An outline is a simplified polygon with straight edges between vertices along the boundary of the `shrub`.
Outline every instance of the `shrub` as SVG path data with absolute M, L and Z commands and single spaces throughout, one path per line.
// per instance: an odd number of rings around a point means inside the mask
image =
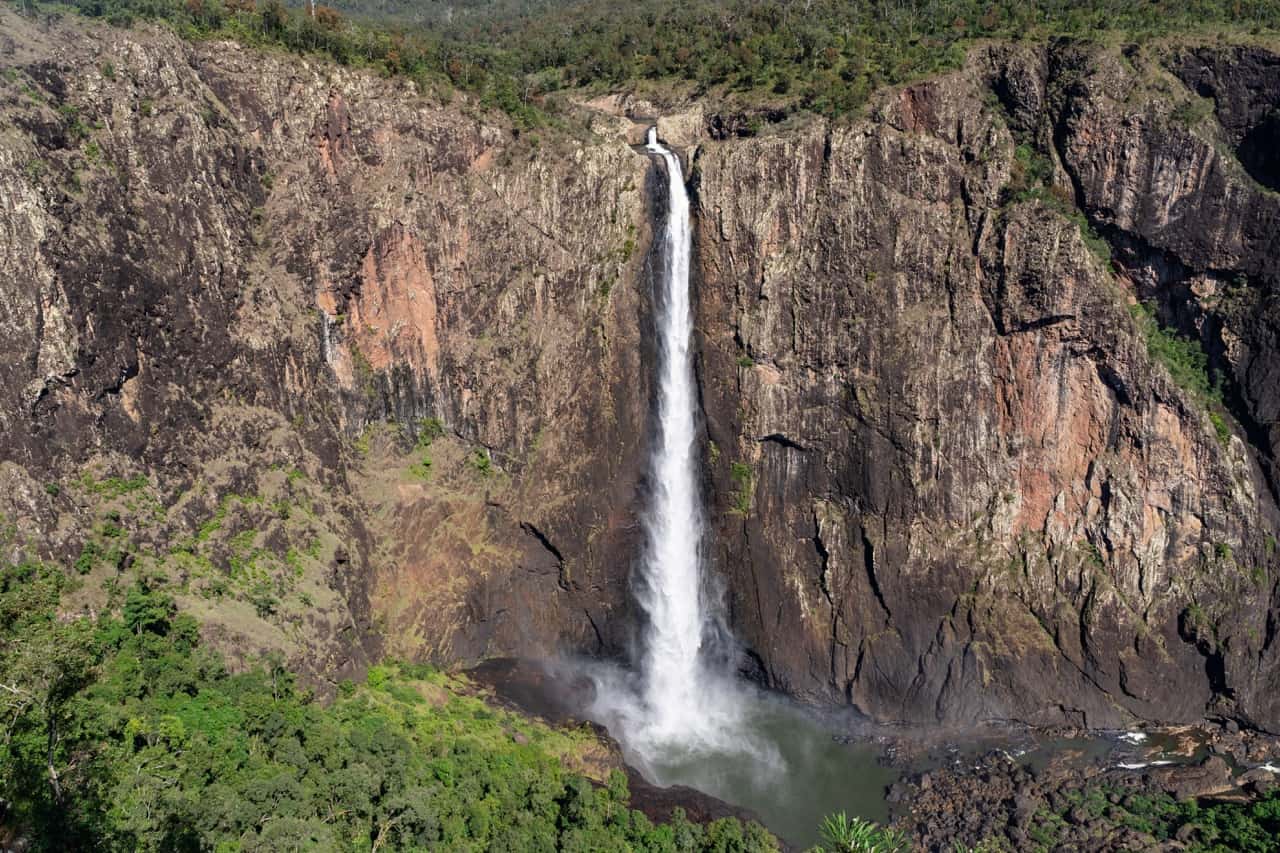
M 1172 120 L 1188 128 L 1198 125 L 1214 112 L 1214 102 L 1208 98 L 1194 97 L 1177 105 L 1171 113 Z
M 1145 338 L 1149 357 L 1164 366 L 1175 383 L 1205 405 L 1221 404 L 1221 391 L 1210 378 L 1208 370 L 1208 357 L 1198 341 L 1184 338 L 1160 326 L 1151 307 L 1142 302 L 1131 306 L 1131 313 Z
M 815 849 L 821 853 L 908 853 L 911 849 L 910 841 L 902 831 L 882 827 L 875 823 L 855 817 L 851 818 L 842 812 L 825 818 L 821 826 L 822 844 Z
M 410 473 L 417 478 L 425 480 L 429 479 L 433 462 L 430 456 L 425 454 L 409 466 Z
M 469 456 L 469 462 L 473 469 L 483 476 L 488 477 L 492 472 L 492 461 L 489 451 L 485 448 L 478 448 Z
M 420 420 L 417 440 L 417 444 L 422 447 L 428 447 L 436 440 L 442 437 L 445 431 L 443 423 L 439 418 L 433 417 L 428 417 Z
M 100 548 L 96 542 L 88 541 L 84 545 L 80 554 L 74 562 L 74 567 L 77 572 L 82 575 L 89 574 L 97 563 L 102 553 Z
M 1232 432 L 1229 426 L 1221 415 L 1216 411 L 1209 411 L 1209 417 L 1219 441 L 1223 447 L 1229 447 Z

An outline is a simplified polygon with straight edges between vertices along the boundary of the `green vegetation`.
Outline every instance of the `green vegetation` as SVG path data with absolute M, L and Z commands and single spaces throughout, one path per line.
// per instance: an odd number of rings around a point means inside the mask
M 823 842 L 810 853 L 906 853 L 911 850 L 910 842 L 905 834 L 897 830 L 882 827 L 875 823 L 858 818 L 848 818 L 845 812 L 826 817 L 821 828 Z
M 1194 97 L 1176 106 L 1171 114 L 1171 118 L 1176 122 L 1187 127 L 1194 127 L 1212 115 L 1214 107 L 1214 103 L 1210 98 Z
M 1187 849 L 1199 853 L 1270 853 L 1277 849 L 1276 839 L 1280 837 L 1280 789 L 1275 789 L 1253 803 L 1221 802 L 1202 804 L 1196 801 L 1178 802 L 1165 793 L 1139 794 L 1101 786 L 1066 792 L 1063 814 L 1040 813 L 1036 819 L 1044 818 L 1041 826 L 1059 826 L 1068 811 L 1081 806 L 1094 818 L 1101 818 L 1152 837 L 1152 847 L 1176 837 L 1187 842 Z M 1112 804 L 1113 795 L 1118 795 L 1119 802 Z
M 1147 342 L 1148 355 L 1154 360 L 1164 365 L 1175 383 L 1202 402 L 1220 402 L 1220 391 L 1209 377 L 1207 356 L 1199 342 L 1178 335 L 1160 326 L 1153 309 L 1148 304 L 1138 303 L 1129 308 Z
M 1061 815 L 1041 808 L 1036 813 L 1028 829 L 1028 836 L 1043 850 L 1054 849 L 1058 846 L 1060 837 L 1067 821 Z
M 252 0 L 65 0 L 83 14 L 123 26 L 136 19 L 163 20 L 191 38 L 226 37 L 327 56 L 341 64 L 364 65 L 412 79 L 424 89 L 446 95 L 455 88 L 475 94 L 483 105 L 508 113 L 517 129 L 531 129 L 551 122 L 563 90 L 599 90 L 661 84 L 737 99 L 783 113 L 799 109 L 837 117 L 858 110 L 877 87 L 906 81 L 959 65 L 968 46 L 980 39 L 1040 40 L 1062 35 L 1088 38 L 1112 35 L 1135 42 L 1179 32 L 1224 29 L 1268 32 L 1280 26 L 1280 0 L 1196 0 L 1180 4 L 998 0 L 914 0 L 888 5 L 872 0 L 812 0 L 801 7 L 784 0 L 641 0 L 623 5 L 603 0 L 498 0 L 451 3 L 402 0 L 345 0 L 340 11 L 320 5 L 312 17 L 271 0 L 256 5 Z
M 411 475 L 424 480 L 429 478 L 433 461 L 428 451 L 434 441 L 444 436 L 444 426 L 441 420 L 434 417 L 420 419 L 418 423 L 418 430 L 415 445 L 415 451 L 419 456 L 409 467 Z
M 72 568 L 89 583 L 105 585 L 124 582 L 119 573 L 130 567 L 139 577 L 164 578 L 173 594 L 197 596 L 209 602 L 236 601 L 247 603 L 258 616 L 290 630 L 298 615 L 292 603 L 307 593 L 323 548 L 316 527 L 317 485 L 308 482 L 302 471 L 273 465 L 260 493 L 240 494 L 224 491 L 217 499 L 203 483 L 178 498 L 182 510 L 172 514 L 166 510 L 146 478 L 100 477 L 90 470 L 68 486 L 77 502 L 92 506 L 99 521 L 85 539 Z M 215 604 L 214 622 L 236 609 Z
M 493 471 L 491 455 L 486 448 L 477 448 L 468 458 L 468 462 L 474 470 L 482 476 L 488 477 Z
M 1160 326 L 1151 307 L 1142 303 L 1131 306 L 1130 310 L 1147 343 L 1148 357 L 1165 366 L 1173 381 L 1204 407 L 1220 443 L 1224 446 L 1229 445 L 1232 432 L 1223 415 L 1223 400 L 1220 386 L 1210 378 L 1207 355 L 1199 341 L 1183 337 Z
M 1190 626 L 1199 630 L 1207 630 L 1210 626 L 1210 621 L 1207 615 L 1203 609 L 1198 603 L 1193 601 L 1185 608 L 1184 612 L 1187 622 Z
M 740 462 L 731 462 L 730 476 L 736 487 L 733 496 L 732 508 L 734 513 L 745 516 L 749 514 L 751 502 L 754 490 L 754 476 L 751 468 L 748 464 Z
M 432 457 L 424 453 L 420 458 L 410 464 L 409 471 L 413 476 L 423 480 L 429 479 L 433 463 Z
M 1224 447 L 1229 445 L 1230 440 L 1232 433 L 1230 428 L 1223 417 L 1216 411 L 1210 410 L 1209 417 L 1219 441 Z
M 362 428 L 361 433 L 353 440 L 353 447 L 360 456 L 368 456 L 370 449 L 372 440 L 374 436 L 380 429 L 380 425 L 376 423 L 368 423 Z
M 438 418 L 430 417 L 421 419 L 419 423 L 418 437 L 417 442 L 420 447 L 429 447 L 433 441 L 442 437 L 445 431 L 443 422 Z
M 101 498 L 114 498 L 142 490 L 148 486 L 148 480 L 143 474 L 128 479 L 112 476 L 99 480 L 94 477 L 92 473 L 86 472 L 80 479 L 79 484 L 88 494 Z
M 236 675 L 200 640 L 197 622 L 176 610 L 165 590 L 136 583 L 98 618 L 60 616 L 60 601 L 73 582 L 56 567 L 28 562 L 0 569 L 0 714 L 6 735 L 0 742 L 0 797 L 7 805 L 6 825 L 31 839 L 34 850 L 365 850 L 371 849 L 749 851 L 776 850 L 775 840 L 759 827 L 727 819 L 699 827 L 677 813 L 670 823 L 656 826 L 629 807 L 625 777 L 615 770 L 600 787 L 568 768 L 602 750 L 590 730 L 556 730 L 486 705 L 466 682 L 417 665 L 374 666 L 362 687 L 345 681 L 332 704 L 320 704 L 275 660 Z
M 1110 244 L 1097 232 L 1078 208 L 1069 192 L 1053 184 L 1053 165 L 1049 158 L 1027 143 L 1016 146 L 1009 185 L 1006 189 L 1006 199 L 1015 202 L 1037 201 L 1066 218 L 1076 226 L 1086 247 L 1107 267 L 1111 266 L 1112 254 Z
M 47 171 L 47 166 L 43 160 L 33 158 L 25 163 L 23 169 L 23 173 L 27 180 L 33 183 L 38 182 Z
M 1011 173 L 1012 186 L 1018 193 L 1029 193 L 1040 187 L 1050 184 L 1053 176 L 1053 166 L 1051 161 L 1028 144 L 1020 144 L 1015 149 L 1015 155 Z

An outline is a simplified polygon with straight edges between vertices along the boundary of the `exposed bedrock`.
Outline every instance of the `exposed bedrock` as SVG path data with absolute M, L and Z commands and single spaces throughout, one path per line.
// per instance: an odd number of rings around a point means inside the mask
M 706 406 L 719 514 L 718 557 L 739 632 L 770 684 L 819 701 L 848 701 L 876 717 L 917 721 L 1017 720 L 1111 726 L 1139 719 L 1179 721 L 1221 712 L 1270 728 L 1280 726 L 1275 562 L 1275 338 L 1280 198 L 1243 167 L 1231 148 L 1280 102 L 1276 57 L 1256 50 L 1192 52 L 1161 57 L 1058 46 L 1046 51 L 997 47 L 974 53 L 964 71 L 887 94 L 864 122 L 705 146 L 698 155 Z M 1129 305 L 1148 300 L 1165 326 L 1203 342 L 1225 409 L 1179 387 L 1149 348 Z M 1250 86 L 1248 107 L 1219 102 L 1223 122 L 1181 81 L 1197 75 L 1212 85 Z M 1028 189 L 1027 172 L 1040 168 L 1052 186 Z
M 756 123 L 690 108 L 663 123 L 688 159 L 694 193 L 699 361 L 715 569 L 751 671 L 771 685 L 818 703 L 851 703 L 879 719 L 958 722 L 1011 719 L 1101 726 L 1219 714 L 1280 730 L 1275 546 L 1280 360 L 1276 55 L 1256 47 L 1115 50 L 1059 45 L 977 48 L 962 71 L 879 94 L 864 117 L 840 124 L 797 120 L 742 137 Z M 651 246 L 661 182 L 627 121 L 599 112 L 563 131 L 519 137 L 458 95 L 450 104 L 398 80 L 224 43 L 186 43 L 158 30 L 32 23 L 5 12 L 0 37 L 0 190 L 1 510 L 14 526 L 3 545 L 72 561 L 101 524 L 104 476 L 144 476 L 164 518 L 120 520 L 136 541 L 127 559 L 88 576 L 146 563 L 238 653 L 277 649 L 326 678 L 386 653 L 460 665 L 488 656 L 623 652 L 635 623 L 628 589 L 651 425 Z M 1156 322 L 1132 315 L 1133 302 L 1147 302 L 1171 340 L 1200 341 L 1215 391 L 1198 391 L 1147 346 Z

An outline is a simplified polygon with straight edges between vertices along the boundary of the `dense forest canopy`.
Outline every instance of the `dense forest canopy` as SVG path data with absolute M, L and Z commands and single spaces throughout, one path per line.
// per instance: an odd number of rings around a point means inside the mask
M 347 850 L 408 849 L 570 851 L 633 850 L 746 852 L 776 850 L 775 840 L 759 826 L 726 818 L 701 827 L 678 814 L 659 826 L 629 808 L 626 778 L 615 769 L 599 785 L 569 768 L 600 745 L 590 729 L 555 729 L 485 704 L 464 680 L 416 665 L 373 666 L 363 686 L 344 681 L 333 703 L 318 703 L 277 660 L 242 674 L 230 674 L 220 655 L 201 644 L 196 619 L 178 612 L 157 578 L 117 590 L 99 619 L 59 615 L 64 591 L 81 581 L 63 568 L 26 561 L 0 566 L 0 848 L 20 841 L 33 850 Z
M 478 94 L 487 105 L 505 111 L 521 129 L 544 123 L 564 90 L 607 90 L 663 81 L 695 95 L 724 96 L 778 110 L 807 110 L 835 117 L 856 110 L 878 86 L 897 83 L 958 65 L 968 44 L 981 38 L 1042 39 L 1057 37 L 1148 39 L 1173 33 L 1224 30 L 1255 33 L 1280 28 L 1280 0 L 1211 0 L 1124 2 L 1120 0 L 1037 0 L 1030 2 L 971 0 L 642 0 L 623 4 L 602 0 L 508 0 L 451 2 L 390 0 L 342 0 L 332 7 L 288 9 L 277 0 L 68 0 L 80 12 L 123 24 L 137 17 L 168 20 L 190 36 L 228 36 L 328 54 L 338 62 L 373 65 L 386 73 L 409 75 L 431 91 L 446 92 L 456 89 Z

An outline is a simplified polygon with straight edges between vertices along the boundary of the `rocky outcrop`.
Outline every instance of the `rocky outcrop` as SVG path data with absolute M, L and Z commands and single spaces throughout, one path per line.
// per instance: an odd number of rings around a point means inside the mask
M 698 161 L 705 388 L 719 516 L 717 543 L 735 624 L 770 684 L 823 701 L 848 701 L 876 717 L 919 721 L 1017 720 L 1111 726 L 1133 719 L 1193 720 L 1210 707 L 1271 728 L 1280 724 L 1276 695 L 1275 507 L 1266 362 L 1269 293 L 1275 288 L 1276 199 L 1215 143 L 1222 130 L 1207 115 L 1200 126 L 1179 125 L 1179 106 L 1193 96 L 1165 68 L 1184 60 L 1058 45 L 1044 52 L 996 47 L 972 55 L 965 71 L 883 95 L 867 120 L 703 147 Z M 1131 316 L 1130 304 L 1153 298 L 1164 322 L 1204 340 L 1231 413 L 1215 431 L 1207 401 L 1175 384 Z M 1227 281 L 1254 316 L 1247 320 L 1223 306 Z M 1027 182 L 1035 170 L 1049 177 L 1042 188 Z
M 93 541 L 101 518 L 113 514 L 126 533 L 122 561 L 142 560 L 238 652 L 280 650 L 325 676 L 386 652 L 456 663 L 498 653 L 546 654 L 562 647 L 617 651 L 627 624 L 627 576 L 647 404 L 643 252 L 649 219 L 642 195 L 649 164 L 618 137 L 521 139 L 479 117 L 465 101 L 447 106 L 404 83 L 226 43 L 188 44 L 165 32 L 33 21 L 5 12 L 3 111 L 12 128 L 0 145 L 6 213 L 1 231 L 4 460 L 12 463 L 3 513 L 20 522 L 13 549 L 71 561 Z M 144 518 L 95 487 L 126 480 L 166 511 Z M 88 588 L 97 590 L 125 566 L 91 566 Z
M 1217 805 L 1244 803 L 1276 786 L 1275 774 L 1259 766 L 1240 773 L 1221 756 L 1229 753 L 1240 768 L 1259 763 L 1276 751 L 1274 739 L 1262 735 L 1246 738 L 1206 728 L 1178 734 L 1213 754 L 1203 757 L 1151 748 L 1135 749 L 1093 741 L 1091 749 L 1080 750 L 1081 740 L 1023 744 L 1026 753 L 1015 757 L 1005 748 L 942 762 L 892 785 L 889 797 L 899 825 L 922 850 L 943 850 L 960 846 L 1097 850 L 1185 850 L 1204 845 L 1215 829 L 1197 819 L 1195 810 L 1178 810 L 1178 801 L 1199 800 Z
M 880 94 L 865 117 L 837 125 L 795 118 L 782 129 L 694 103 L 660 123 L 689 158 L 697 208 L 699 363 L 717 572 L 751 671 L 769 684 L 817 702 L 849 703 L 881 719 L 1118 725 L 1135 718 L 1181 722 L 1212 712 L 1271 729 L 1280 726 L 1276 632 L 1276 332 L 1275 56 L 1257 47 L 1119 51 L 1060 43 L 1046 48 L 983 46 L 959 72 Z M 24 19 L 6 12 L 0 46 L 0 198 L 0 346 L 1 510 L 13 525 L 4 547 L 85 565 L 84 609 L 102 606 L 123 573 L 149 572 L 244 655 L 274 648 L 327 677 L 385 653 L 455 664 L 495 655 L 622 652 L 633 624 L 628 592 L 650 404 L 649 270 L 656 166 L 632 149 L 645 105 L 623 96 L 589 103 L 582 130 L 517 135 L 461 97 L 447 104 L 406 82 L 227 43 L 185 43 L 163 31 Z M 1131 310 L 1150 301 L 1160 324 L 1207 352 L 1203 388 L 1162 362 L 1158 326 Z

